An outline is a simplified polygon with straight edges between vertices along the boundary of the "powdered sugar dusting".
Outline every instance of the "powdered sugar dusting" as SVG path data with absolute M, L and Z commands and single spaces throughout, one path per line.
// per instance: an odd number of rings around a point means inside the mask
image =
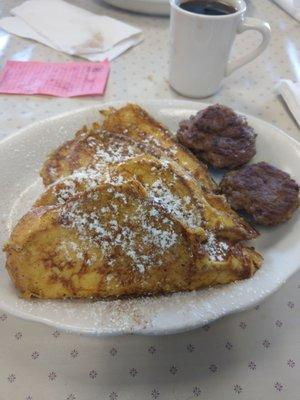
M 97 140 L 92 136 L 87 138 L 87 143 L 89 147 L 93 150 L 93 157 L 94 163 L 104 164 L 113 163 L 118 163 L 136 156 L 141 153 L 137 146 L 133 146 L 126 141 L 112 141 L 108 144 L 99 140 Z
M 149 164 L 150 181 L 154 178 L 153 182 L 144 181 L 141 175 L 132 174 L 132 179 L 142 183 L 148 195 L 135 211 L 137 213 L 128 215 L 124 213 L 120 219 L 120 207 L 121 203 L 128 205 L 131 201 L 122 188 L 122 184 L 128 182 L 128 173 L 126 169 L 127 162 L 124 163 L 124 171 L 119 157 L 120 153 L 116 152 L 113 159 L 120 164 L 120 169 L 113 169 L 105 164 L 97 163 L 92 167 L 82 168 L 74 171 L 72 175 L 62 179 L 54 184 L 55 196 L 58 202 L 62 207 L 60 216 L 65 226 L 76 229 L 83 239 L 99 246 L 104 255 L 107 265 L 111 266 L 117 263 L 119 251 L 129 260 L 131 265 L 142 273 L 152 265 L 161 265 L 164 253 L 170 248 L 175 246 L 178 238 L 176 232 L 172 229 L 174 224 L 172 218 L 180 222 L 190 229 L 198 228 L 203 224 L 199 207 L 195 205 L 190 196 L 180 196 L 175 186 L 178 177 L 171 167 L 168 159 L 155 160 L 158 164 Z M 109 184 L 103 190 L 112 196 L 112 200 L 98 208 L 94 207 L 93 211 L 83 212 L 84 206 L 83 202 L 87 199 L 96 202 L 100 201 L 101 191 L 96 189 L 102 184 Z M 132 161 L 134 166 L 133 170 L 139 170 L 139 163 L 145 163 L 144 159 L 138 157 Z M 165 216 L 161 218 L 161 214 L 155 204 L 164 209 L 171 218 Z M 133 222 L 137 228 L 130 227 Z M 166 172 L 168 178 L 163 178 Z M 160 225 L 164 225 L 163 230 Z M 93 264 L 89 261 L 89 266 Z
M 52 187 L 54 188 L 55 192 L 55 198 L 59 204 L 63 204 L 67 201 L 75 196 L 80 192 L 94 189 L 98 187 L 100 183 L 109 182 L 113 184 L 120 185 L 125 179 L 121 176 L 114 176 L 110 174 L 107 168 L 103 165 L 97 165 L 93 168 L 83 168 L 76 170 L 69 176 L 56 181 Z
M 208 232 L 207 233 L 207 240 L 204 244 L 204 248 L 208 255 L 212 261 L 224 261 L 224 258 L 225 259 L 229 249 L 229 245 L 224 241 L 217 239 L 215 235 L 212 231 Z
M 178 178 L 176 174 L 170 167 L 170 162 L 166 159 L 161 159 L 159 165 L 163 171 L 169 169 L 169 177 L 172 177 L 172 181 L 169 183 L 155 166 L 149 167 L 149 173 L 157 179 L 152 183 L 142 182 L 152 200 L 161 206 L 171 215 L 191 229 L 200 227 L 202 223 L 200 208 L 195 205 L 195 201 L 192 201 L 190 196 L 179 196 L 174 188 L 174 184 Z M 63 204 L 83 190 L 89 190 L 94 189 L 102 182 L 109 182 L 115 185 L 119 185 L 123 183 L 125 179 L 123 175 L 122 167 L 117 173 L 113 173 L 105 164 L 96 164 L 93 168 L 89 167 L 76 170 L 71 175 L 56 182 L 63 185 L 56 185 L 57 187 L 55 195 L 59 204 Z M 123 193 L 118 192 L 114 195 L 126 202 L 126 198 Z M 137 171 L 139 168 L 139 163 L 144 161 L 138 157 L 132 161 L 136 164 Z M 142 179 L 133 174 L 132 178 L 139 181 Z M 126 161 L 124 164 L 126 172 Z M 151 213 L 155 213 L 154 209 Z
M 172 193 L 170 189 L 163 183 L 161 179 L 157 179 L 149 188 L 149 194 L 154 200 L 156 202 L 166 209 L 166 211 L 172 215 L 177 219 L 182 222 L 186 225 L 191 228 L 196 228 L 201 226 L 201 215 L 199 211 L 196 207 L 187 207 L 188 204 L 190 204 L 191 200 L 189 197 L 182 198 Z
M 94 197 L 88 205 L 89 212 L 86 211 L 87 206 L 85 198 L 72 199 L 61 207 L 60 212 L 60 218 L 62 225 L 68 228 L 76 229 L 82 239 L 86 242 L 98 245 L 103 253 L 107 266 L 117 265 L 119 257 L 130 266 L 142 273 L 150 266 L 159 265 L 158 259 L 162 257 L 164 253 L 176 244 L 178 236 L 174 229 L 174 223 L 170 218 L 164 223 L 157 227 L 156 221 L 158 210 L 153 206 L 149 206 L 148 199 L 130 198 L 125 194 L 122 186 L 115 184 L 109 186 L 111 196 L 105 202 L 105 206 L 97 207 L 101 200 L 101 189 L 94 191 Z M 133 209 L 129 219 L 127 215 L 121 211 L 122 203 L 127 204 L 129 203 Z M 113 206 L 118 206 L 115 212 Z M 108 217 L 114 214 L 114 218 Z

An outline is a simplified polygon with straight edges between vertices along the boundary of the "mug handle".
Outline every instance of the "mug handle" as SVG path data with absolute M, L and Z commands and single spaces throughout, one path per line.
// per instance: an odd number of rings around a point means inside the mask
M 259 46 L 246 55 L 236 60 L 229 62 L 226 69 L 225 75 L 227 76 L 236 70 L 254 59 L 262 53 L 268 45 L 270 41 L 271 36 L 271 32 L 270 25 L 266 22 L 262 21 L 258 19 L 248 17 L 243 19 L 238 28 L 236 33 L 241 33 L 247 30 L 254 30 L 260 32 L 262 35 L 262 41 Z

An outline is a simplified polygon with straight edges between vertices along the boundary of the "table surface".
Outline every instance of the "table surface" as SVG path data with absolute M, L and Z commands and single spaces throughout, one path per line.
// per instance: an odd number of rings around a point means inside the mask
M 249 311 L 226 317 L 206 327 L 183 334 L 160 337 L 127 336 L 103 339 L 80 336 L 60 332 L 41 324 L 28 322 L 0 312 L 0 400 L 125 400 L 134 398 L 141 399 L 166 399 L 183 400 L 195 398 L 210 400 L 239 398 L 244 399 L 299 399 L 300 353 L 300 272 L 264 303 Z M 112 62 L 112 70 L 105 96 L 69 99 L 63 99 L 38 96 L 0 96 L 0 139 L 31 123 L 65 111 L 98 103 L 116 100 L 163 99 L 182 98 L 171 90 L 168 84 L 168 19 L 127 13 L 106 5 L 99 0 L 74 0 L 73 3 L 96 13 L 113 16 L 143 29 L 145 38 L 142 44 L 130 50 Z M 220 93 L 204 101 L 223 103 L 243 112 L 257 116 L 281 128 L 296 139 L 300 139 L 300 133 L 295 122 L 282 101 L 276 94 L 275 86 L 280 78 L 300 80 L 300 25 L 275 5 L 268 0 L 248 0 L 248 14 L 266 20 L 271 24 L 272 36 L 271 44 L 263 55 L 234 74 L 226 80 Z M 68 61 L 70 57 L 33 42 L 12 36 L 0 30 L 0 62 L 2 67 L 6 60 Z M 258 39 L 257 33 L 247 32 L 237 38 L 232 54 L 233 58 L 239 56 L 255 45 Z M 2 0 L 0 6 L 0 16 L 8 15 L 11 8 L 22 2 L 15 0 Z

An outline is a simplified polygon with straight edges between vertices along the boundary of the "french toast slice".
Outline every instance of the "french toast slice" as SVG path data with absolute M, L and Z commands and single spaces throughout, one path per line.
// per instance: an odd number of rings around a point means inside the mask
M 224 197 L 206 193 L 197 183 L 195 179 L 174 162 L 166 160 L 159 160 L 152 156 L 142 155 L 116 164 L 104 165 L 98 169 L 85 169 L 77 170 L 71 175 L 57 181 L 48 187 L 41 197 L 35 204 L 36 207 L 63 203 L 70 198 L 93 187 L 108 179 L 118 181 L 124 178 L 128 179 L 133 178 L 141 183 L 150 197 L 184 225 L 192 232 L 203 228 L 213 230 L 218 237 L 227 239 L 233 242 L 252 239 L 258 236 L 257 231 L 238 215 L 228 206 Z
M 13 281 L 23 297 L 33 297 L 53 299 L 67 298 L 99 298 L 169 293 L 179 291 L 192 290 L 217 284 L 223 284 L 252 276 L 262 262 L 261 256 L 252 249 L 244 246 L 242 242 L 234 243 L 217 238 L 214 231 L 203 228 L 197 231 L 190 231 L 187 226 L 150 197 L 145 187 L 133 177 L 99 183 L 96 187 L 84 190 L 62 203 L 34 207 L 17 224 L 5 248 L 7 255 L 7 269 Z
M 45 185 L 49 185 L 61 177 L 68 175 L 77 169 L 110 162 L 118 163 L 140 154 L 149 154 L 159 158 L 168 158 L 176 162 L 196 179 L 205 190 L 212 191 L 216 189 L 216 185 L 210 176 L 206 166 L 187 150 L 182 147 L 165 127 L 151 117 L 140 106 L 129 104 L 117 110 L 112 108 L 100 111 L 104 118 L 102 125 L 94 123 L 91 129 L 84 128 L 77 133 L 75 139 L 67 142 L 49 155 L 42 168 L 40 174 Z

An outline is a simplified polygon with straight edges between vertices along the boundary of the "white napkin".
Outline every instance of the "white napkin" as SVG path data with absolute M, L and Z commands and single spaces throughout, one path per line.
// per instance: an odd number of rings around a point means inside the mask
M 293 17 L 297 20 L 300 21 L 300 0 L 274 0 L 275 4 L 276 3 L 283 9 Z
M 277 85 L 277 90 L 281 95 L 285 101 L 292 114 L 300 127 L 300 82 L 295 83 L 290 80 L 280 80 L 280 82 L 278 86 Z
M 72 55 L 76 55 L 94 61 L 101 61 L 107 58 L 110 60 L 116 57 L 129 48 L 139 43 L 142 39 L 141 30 L 110 17 L 97 15 L 80 8 L 72 5 L 61 0 L 28 0 L 21 5 L 11 10 L 14 17 L 5 17 L 0 20 L 0 27 L 11 33 L 27 38 L 35 40 L 55 49 Z

